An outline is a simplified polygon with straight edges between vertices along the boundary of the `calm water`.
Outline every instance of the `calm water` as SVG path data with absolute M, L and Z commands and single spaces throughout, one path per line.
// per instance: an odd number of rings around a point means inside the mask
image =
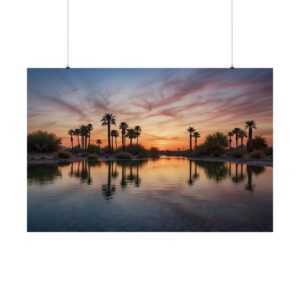
M 162 158 L 158 160 L 134 162 L 89 162 L 85 161 L 61 164 L 28 165 L 28 231 L 272 231 L 272 167 L 256 167 L 233 163 L 207 162 L 193 162 L 183 158 Z

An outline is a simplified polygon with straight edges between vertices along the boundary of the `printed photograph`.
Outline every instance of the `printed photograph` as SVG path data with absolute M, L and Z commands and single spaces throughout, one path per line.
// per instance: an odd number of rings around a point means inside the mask
M 31 69 L 27 72 L 27 232 L 269 232 L 273 231 L 273 69 L 177 69 L 127 68 L 117 69 Z

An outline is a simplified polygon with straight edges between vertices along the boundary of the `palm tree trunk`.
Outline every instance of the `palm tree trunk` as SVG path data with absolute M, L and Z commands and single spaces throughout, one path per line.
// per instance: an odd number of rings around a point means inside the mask
M 190 132 L 190 151 L 192 151 L 192 134 Z
M 126 150 L 125 149 L 125 144 L 124 137 L 125 135 L 122 130 L 122 151 Z
M 252 136 L 252 127 L 249 127 L 248 139 L 247 146 L 247 151 L 249 152 L 253 151 Z
M 236 148 L 238 148 L 238 135 L 236 133 Z
M 132 138 L 130 138 L 130 146 L 132 146 Z
M 109 154 L 111 152 L 111 148 L 110 133 L 110 122 L 108 122 L 108 133 L 107 131 L 108 137 L 108 148 Z
M 79 150 L 80 148 L 79 136 L 77 134 L 78 146 Z
M 117 149 L 117 137 L 115 137 L 115 141 L 116 151 Z
M 137 136 L 137 146 L 138 144 L 138 134 Z

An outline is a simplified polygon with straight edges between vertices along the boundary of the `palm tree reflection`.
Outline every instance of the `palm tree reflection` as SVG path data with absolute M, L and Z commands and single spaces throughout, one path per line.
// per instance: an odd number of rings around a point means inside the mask
M 188 183 L 189 185 L 193 185 L 194 181 L 192 178 L 192 162 L 193 161 L 189 160 L 189 176 Z
M 113 162 L 109 161 L 107 163 L 108 167 L 107 182 L 107 184 L 102 185 L 102 192 L 105 199 L 108 200 L 112 199 L 116 189 L 115 185 L 111 183 L 112 176 L 112 172 Z
M 91 175 L 91 167 L 101 166 L 101 162 L 96 162 L 88 161 L 82 160 L 84 161 L 72 162 L 71 165 L 69 175 L 71 177 L 77 178 L 80 179 L 80 182 L 89 184 L 90 186 L 92 183 L 93 179 Z M 77 167 L 75 166 L 77 163 Z M 76 168 L 76 172 L 75 170 Z
M 256 176 L 264 172 L 265 171 L 265 167 L 261 166 L 249 166 L 248 164 L 247 169 L 247 183 L 245 187 L 245 189 L 249 191 L 253 191 L 255 186 L 252 182 L 253 174 L 253 172 Z
M 221 181 L 226 178 L 226 177 L 228 174 L 228 169 L 225 164 L 226 163 L 220 162 L 212 162 L 198 161 L 194 161 L 195 164 L 203 169 L 204 169 L 206 176 L 210 179 L 212 179 L 216 181 L 217 182 Z
M 123 190 L 129 185 L 127 184 L 132 184 L 134 183 L 136 187 L 139 187 L 141 183 L 141 178 L 139 174 L 140 167 L 146 163 L 148 161 L 144 161 L 140 160 L 142 161 L 118 161 L 117 164 L 121 166 L 121 179 L 120 184 Z M 127 174 L 128 170 L 129 168 L 129 174 Z

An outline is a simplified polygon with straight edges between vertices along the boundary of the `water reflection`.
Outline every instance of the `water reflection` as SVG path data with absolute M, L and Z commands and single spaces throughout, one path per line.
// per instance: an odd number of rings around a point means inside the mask
M 151 161 L 104 161 L 100 162 L 82 161 L 63 164 L 33 164 L 28 166 L 28 225 L 29 231 L 268 231 L 272 230 L 272 169 L 267 167 L 256 167 L 234 162 L 203 162 L 174 158 L 162 159 Z
M 124 161 L 118 161 L 117 164 L 121 167 L 121 171 L 122 177 L 120 183 L 121 186 L 123 190 L 126 189 L 127 185 L 129 184 L 133 184 L 133 182 L 136 187 L 139 187 L 141 184 L 141 179 L 139 171 L 141 167 L 147 163 L 147 161 L 139 160 L 141 161 L 130 161 L 132 162 Z
M 102 189 L 103 195 L 106 200 L 110 200 L 115 192 L 116 188 L 114 184 L 112 184 L 112 174 L 113 166 L 114 162 L 106 162 L 107 166 L 108 166 L 107 171 L 108 169 L 107 176 L 107 183 L 102 185 Z
M 243 163 L 234 163 L 230 162 L 226 163 L 222 162 L 213 162 L 193 161 L 195 166 L 199 166 L 204 169 L 207 178 L 212 179 L 217 182 L 222 181 L 227 178 L 231 178 L 231 179 L 234 184 L 238 184 L 245 181 L 247 177 L 247 183 L 245 189 L 249 191 L 253 191 L 254 187 L 252 180 L 252 174 L 259 175 L 265 171 L 265 167 L 261 166 L 250 166 Z M 194 182 L 192 179 L 191 173 L 192 167 L 192 163 L 190 160 L 189 169 L 189 177 L 188 182 L 191 186 Z M 246 177 L 245 174 L 245 167 L 246 169 Z
M 86 183 L 89 185 L 91 185 L 92 184 L 91 167 L 99 167 L 101 166 L 101 162 L 85 161 L 80 161 L 76 162 L 67 163 L 70 164 L 70 169 L 69 176 L 72 177 L 80 179 L 81 184 L 82 183 Z
M 28 185 L 29 184 L 37 184 L 42 185 L 50 183 L 53 183 L 58 177 L 62 177 L 62 174 L 60 168 L 59 170 L 59 165 L 55 164 L 48 164 L 44 163 L 46 164 L 42 164 L 36 165 L 37 164 L 28 165 L 27 170 Z
M 93 168 L 101 169 L 104 165 L 107 173 L 106 182 L 102 184 L 102 191 L 105 199 L 111 199 L 116 190 L 116 185 L 111 181 L 117 179 L 121 174 L 120 185 L 122 190 L 126 189 L 128 185 L 133 185 L 140 188 L 142 181 L 140 171 L 141 167 L 148 162 L 142 160 L 140 161 L 109 161 L 103 162 L 85 161 L 71 162 L 60 164 L 38 164 L 28 165 L 28 184 L 45 184 L 54 182 L 57 179 L 62 177 L 61 167 L 69 166 L 69 177 L 79 179 L 81 183 L 85 183 L 89 185 L 93 185 Z M 200 177 L 199 168 L 203 170 L 207 178 L 218 183 L 228 178 L 235 184 L 238 184 L 247 181 L 244 189 L 252 192 L 254 188 L 253 181 L 253 173 L 257 176 L 265 171 L 265 167 L 259 166 L 251 166 L 241 163 L 208 162 L 187 160 L 188 168 L 188 173 L 187 184 L 192 187 Z
M 228 173 L 228 169 L 223 162 L 212 162 L 198 161 L 194 161 L 194 163 L 204 169 L 206 176 L 210 179 L 212 179 L 218 182 L 222 180 L 226 177 Z

